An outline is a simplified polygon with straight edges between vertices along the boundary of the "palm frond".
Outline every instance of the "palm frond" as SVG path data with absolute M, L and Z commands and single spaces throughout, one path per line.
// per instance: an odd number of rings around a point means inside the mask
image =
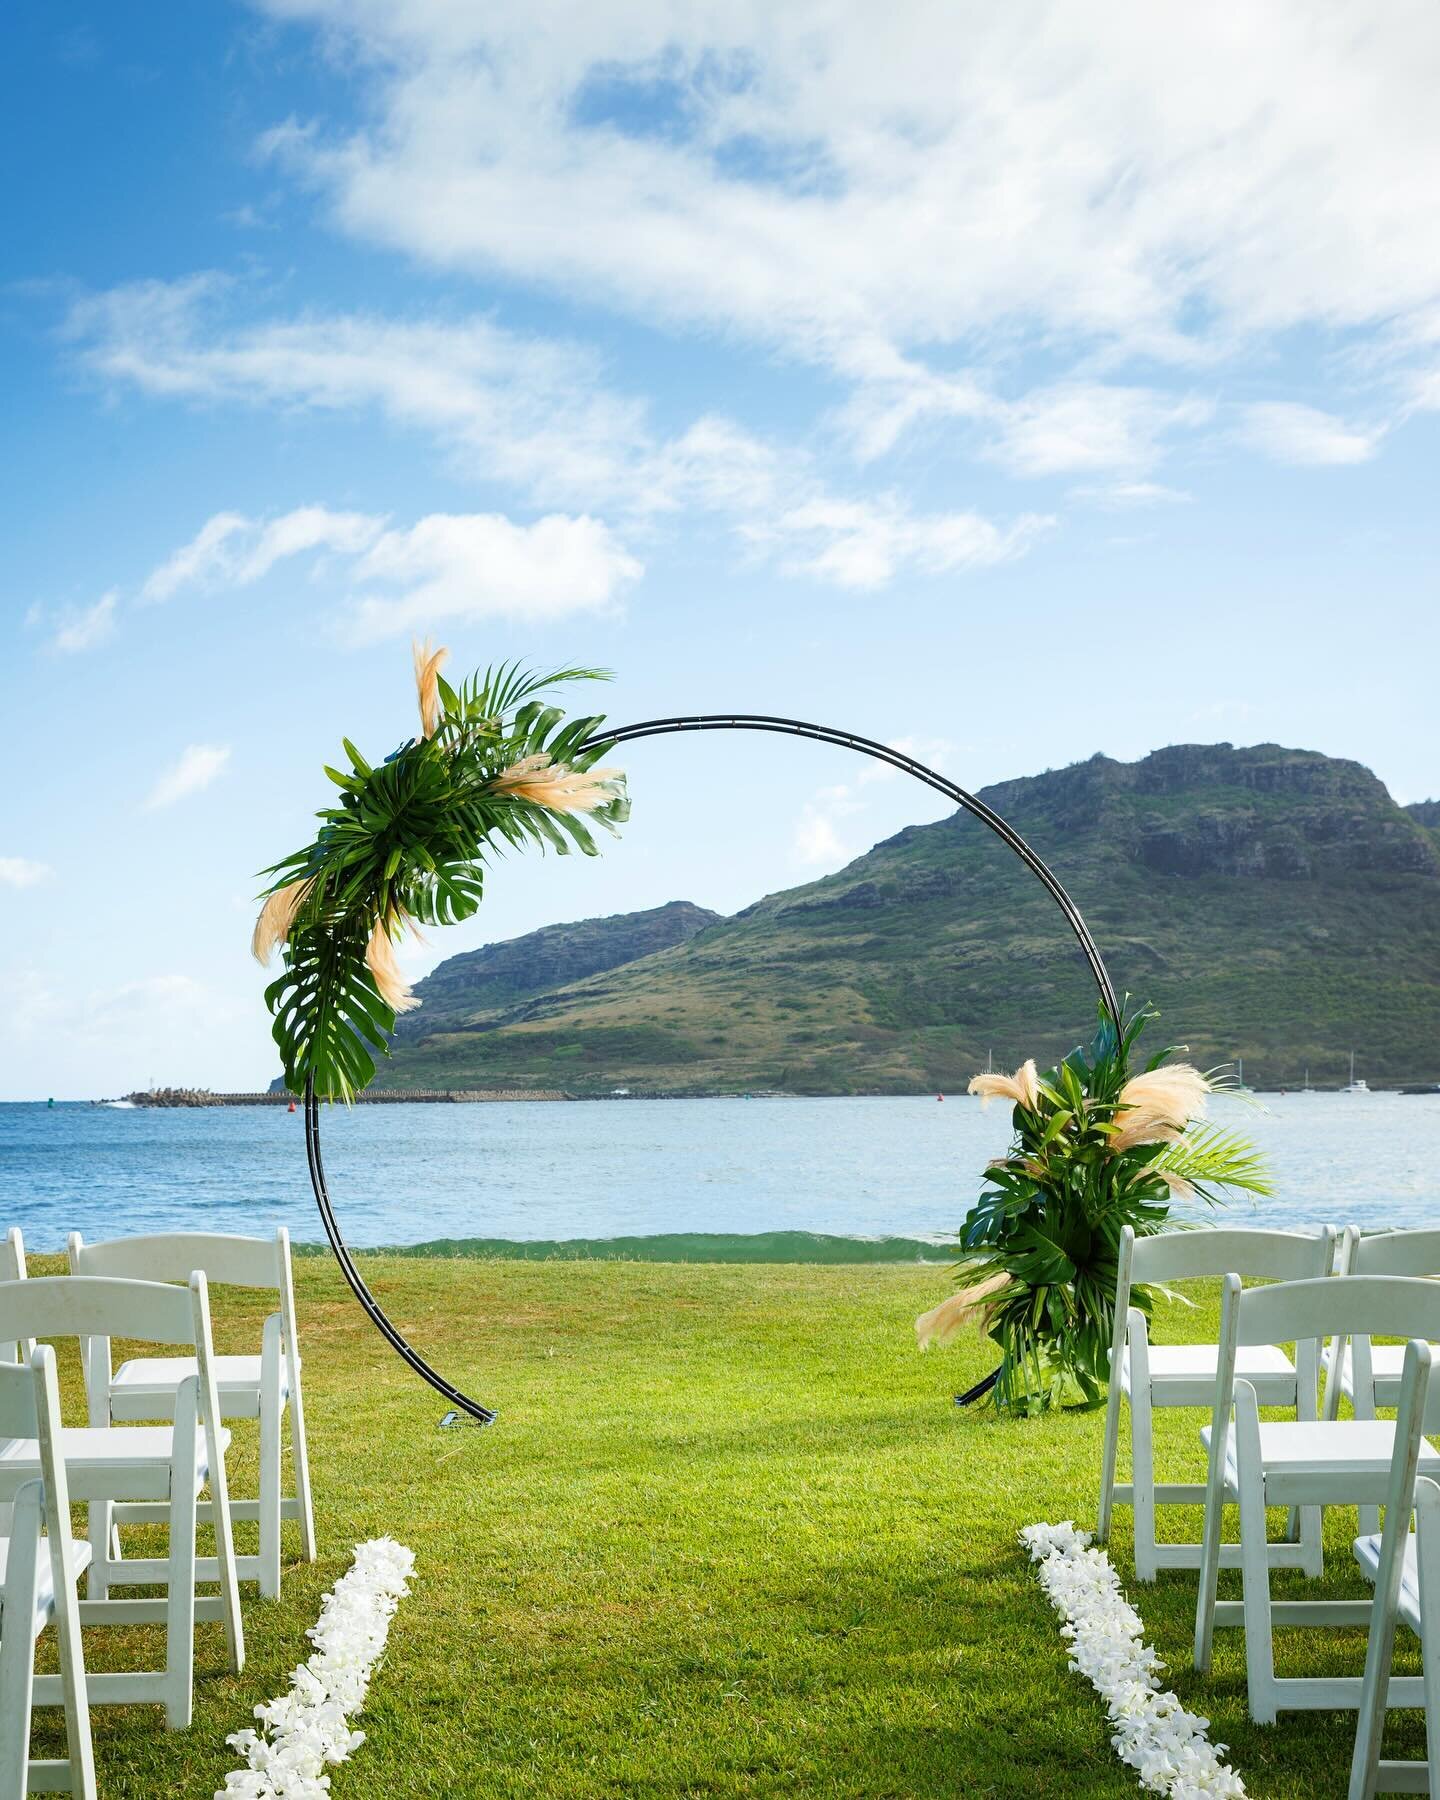
M 1188 1182 L 1197 1192 L 1209 1197 L 1212 1190 L 1221 1189 L 1241 1191 L 1267 1197 L 1275 1191 L 1267 1161 L 1248 1138 L 1237 1132 L 1211 1123 L 1194 1124 L 1150 1162 L 1149 1167 Z
M 602 715 L 569 717 L 537 696 L 576 679 L 610 679 L 608 671 L 573 666 L 538 672 L 513 662 L 477 672 L 454 687 L 435 673 L 437 714 L 431 734 L 409 740 L 382 762 L 372 763 L 348 740 L 343 740 L 347 767 L 326 767 L 340 803 L 320 810 L 316 838 L 263 872 L 270 880 L 256 948 L 283 943 L 286 970 L 266 991 L 288 1086 L 298 1094 L 311 1077 L 320 1095 L 348 1101 L 375 1076 L 374 1053 L 387 1054 L 395 1017 L 365 959 L 366 944 L 388 946 L 409 921 L 437 926 L 473 916 L 484 895 L 484 865 L 512 848 L 598 854 L 592 827 L 614 834 L 630 811 L 622 774 L 605 770 L 584 781 L 606 748 Z M 496 779 L 527 757 L 541 758 L 554 773 L 554 805 L 548 790 L 508 793 Z M 576 794 L 607 796 L 582 814 L 558 809 L 558 799 Z M 386 982 L 398 998 L 404 983 Z M 433 674 L 439 654 L 426 657 Z

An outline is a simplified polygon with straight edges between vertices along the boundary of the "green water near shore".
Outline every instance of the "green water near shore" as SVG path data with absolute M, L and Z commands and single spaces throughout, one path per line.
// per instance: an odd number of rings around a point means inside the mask
M 750 1234 L 688 1233 L 528 1241 L 475 1238 L 444 1238 L 376 1253 L 410 1257 L 577 1261 L 597 1260 L 676 1263 L 858 1264 L 947 1264 L 955 1260 L 954 1248 L 920 1239 L 896 1236 L 869 1238 L 787 1231 Z M 296 1245 L 301 1253 L 328 1253 L 328 1245 Z

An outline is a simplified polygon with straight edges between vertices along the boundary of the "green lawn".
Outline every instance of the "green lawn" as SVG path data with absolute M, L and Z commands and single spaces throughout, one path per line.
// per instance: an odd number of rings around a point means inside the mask
M 303 1634 L 359 1537 L 388 1531 L 417 1551 L 416 1589 L 400 1610 L 363 1719 L 368 1742 L 334 1777 L 334 1800 L 483 1795 L 585 1800 L 593 1796 L 1121 1796 L 1137 1790 L 1110 1750 L 1102 1710 L 1086 1682 L 1069 1673 L 1056 1622 L 1015 1540 L 1025 1522 L 1093 1518 L 1101 1423 L 1095 1414 L 1017 1423 L 955 1409 L 950 1396 L 989 1368 L 989 1346 L 977 1341 L 922 1358 L 913 1351 L 912 1316 L 946 1290 L 943 1272 L 890 1266 L 744 1266 L 365 1258 L 366 1277 L 401 1326 L 468 1390 L 501 1407 L 492 1429 L 438 1431 L 442 1402 L 403 1368 L 364 1321 L 327 1258 L 297 1265 L 322 1562 L 287 1566 L 282 1601 L 264 1604 L 245 1588 L 249 1660 L 239 1679 L 220 1674 L 220 1627 L 203 1627 L 195 1725 L 167 1736 L 156 1708 L 96 1711 L 102 1796 L 209 1796 L 235 1759 L 223 1742 L 308 1651 Z M 1343 1794 L 1353 1729 L 1349 1714 L 1296 1715 L 1267 1730 L 1246 1722 L 1241 1634 L 1221 1632 L 1213 1680 L 1188 1673 L 1194 1578 L 1173 1572 L 1148 1589 L 1133 1583 L 1124 1513 L 1112 1553 L 1183 1698 L 1206 1715 L 1256 1797 Z M 1360 1670 L 1359 1633 L 1282 1633 L 1282 1670 Z M 1352 1518 L 1330 1516 L 1332 1589 L 1359 1592 L 1348 1549 Z M 1156 1336 L 1214 1333 L 1213 1295 L 1196 1310 L 1163 1307 Z M 1162 1418 L 1167 1466 L 1194 1464 L 1195 1416 Z M 257 1309 L 221 1311 L 219 1348 L 240 1348 L 256 1331 Z M 109 1632 L 89 1634 L 95 1664 L 143 1648 Z M 252 1492 L 251 1441 L 239 1426 L 235 1490 Z M 1408 1715 L 1391 1753 L 1420 1753 L 1419 1717 Z

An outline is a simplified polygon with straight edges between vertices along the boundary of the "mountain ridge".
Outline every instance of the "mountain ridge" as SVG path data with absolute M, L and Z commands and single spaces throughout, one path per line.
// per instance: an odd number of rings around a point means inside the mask
M 828 877 L 764 896 L 727 919 L 689 902 L 671 902 L 673 939 L 631 957 L 617 952 L 646 940 L 627 924 L 668 910 L 546 929 L 570 935 L 604 927 L 564 975 L 462 1013 L 451 990 L 457 965 L 502 955 L 503 944 L 446 961 L 417 989 L 427 1007 L 406 1018 L 379 1079 L 387 1087 L 561 1086 L 583 1094 L 624 1086 L 652 1091 L 910 1092 L 959 1086 L 986 1057 L 1057 1056 L 1086 1033 L 1096 999 L 1085 965 L 1051 898 L 981 823 L 962 810 L 933 824 L 903 828 Z M 1209 1061 L 1243 1054 L 1250 1080 L 1337 1080 L 1356 1046 L 1367 1077 L 1424 1080 L 1440 1072 L 1440 835 L 1435 801 L 1402 808 L 1364 765 L 1310 750 L 1224 744 L 1171 746 L 1131 763 L 1104 756 L 987 786 L 979 796 L 1024 835 L 1080 905 L 1118 987 L 1161 1004 L 1167 1028 Z

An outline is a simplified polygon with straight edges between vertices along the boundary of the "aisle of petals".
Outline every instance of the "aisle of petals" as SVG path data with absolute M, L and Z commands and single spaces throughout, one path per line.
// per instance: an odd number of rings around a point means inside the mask
M 1111 1741 L 1121 1760 L 1137 1771 L 1143 1789 L 1177 1800 L 1240 1800 L 1246 1793 L 1242 1779 L 1223 1762 L 1224 1745 L 1212 1746 L 1207 1736 L 1209 1720 L 1185 1711 L 1175 1693 L 1160 1689 L 1154 1677 L 1163 1666 L 1153 1648 L 1143 1643 L 1143 1621 L 1125 1599 L 1107 1555 L 1090 1547 L 1091 1535 L 1066 1523 L 1029 1525 L 1019 1534 L 1038 1567 L 1040 1582 L 1064 1623 L 1061 1634 L 1071 1641 L 1071 1669 L 1086 1676 L 1105 1702 L 1115 1731 Z
M 352 1566 L 323 1600 L 319 1621 L 306 1632 L 316 1649 L 305 1664 L 295 1669 L 289 1693 L 253 1709 L 262 1729 L 245 1728 L 225 1740 L 246 1758 L 246 1768 L 231 1771 L 214 1800 L 327 1800 L 330 1784 L 325 1766 L 343 1763 L 364 1740 L 364 1733 L 350 1728 L 349 1719 L 363 1705 L 371 1675 L 385 1648 L 390 1622 L 414 1572 L 414 1553 L 388 1537 L 357 1544 Z

